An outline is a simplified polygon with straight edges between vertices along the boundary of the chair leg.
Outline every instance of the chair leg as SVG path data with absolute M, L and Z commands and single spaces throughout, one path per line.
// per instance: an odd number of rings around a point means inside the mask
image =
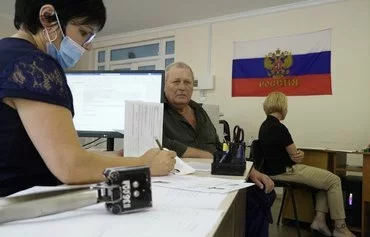
M 283 188 L 283 196 L 281 206 L 279 212 L 277 223 L 278 226 L 280 222 L 280 221 L 283 208 L 284 204 L 285 204 L 286 196 L 287 189 L 285 188 Z
M 299 222 L 297 212 L 296 202 L 295 199 L 293 189 L 290 189 L 291 195 L 293 206 L 294 214 L 295 218 L 296 226 L 298 237 L 301 237 L 299 226 Z
M 313 204 L 314 208 L 316 208 L 316 192 L 312 192 L 312 196 Z

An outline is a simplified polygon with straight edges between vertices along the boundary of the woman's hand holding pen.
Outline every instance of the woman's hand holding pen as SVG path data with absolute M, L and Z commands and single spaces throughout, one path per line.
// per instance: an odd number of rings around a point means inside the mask
M 141 157 L 150 168 L 151 175 L 154 176 L 164 176 L 169 174 L 174 168 L 176 162 L 175 159 L 176 154 L 174 151 L 162 150 L 158 149 L 160 148 L 153 148 L 144 153 Z

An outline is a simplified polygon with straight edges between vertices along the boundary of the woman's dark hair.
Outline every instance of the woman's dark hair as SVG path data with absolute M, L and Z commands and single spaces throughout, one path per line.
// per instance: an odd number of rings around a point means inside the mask
M 39 16 L 39 12 L 42 6 L 46 4 L 50 4 L 54 6 L 61 24 L 64 32 L 66 24 L 73 20 L 79 19 L 78 24 L 92 25 L 97 26 L 99 31 L 104 27 L 106 20 L 106 10 L 102 0 L 16 0 L 15 5 L 14 25 L 18 30 L 22 27 L 34 34 L 44 27 L 40 24 Z M 49 18 L 50 22 L 56 22 L 55 14 Z

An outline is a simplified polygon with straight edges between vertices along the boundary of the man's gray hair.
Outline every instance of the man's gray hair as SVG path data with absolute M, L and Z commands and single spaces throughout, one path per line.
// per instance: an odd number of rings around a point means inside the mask
M 175 62 L 171 64 L 166 67 L 165 71 L 166 75 L 165 76 L 167 80 L 168 73 L 171 68 L 181 68 L 188 69 L 191 73 L 192 78 L 194 81 L 194 74 L 190 66 L 187 64 L 183 62 Z

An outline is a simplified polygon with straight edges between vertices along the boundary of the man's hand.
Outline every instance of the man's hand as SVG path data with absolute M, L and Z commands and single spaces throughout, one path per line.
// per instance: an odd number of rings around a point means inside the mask
M 274 188 L 274 183 L 269 176 L 266 175 L 260 172 L 253 168 L 252 169 L 250 173 L 250 178 L 259 188 L 264 189 L 265 187 L 265 192 L 268 193 L 270 193 Z
M 116 155 L 121 156 L 125 155 L 124 154 L 124 150 L 123 149 L 119 149 L 121 150 L 116 151 Z
M 150 171 L 152 176 L 161 176 L 168 175 L 170 171 L 172 171 L 176 162 L 175 158 L 176 154 L 174 151 L 160 150 L 158 148 L 155 148 L 148 150 L 145 154 L 140 157 L 144 159 L 144 163 L 150 167 Z
M 297 150 L 297 153 L 293 155 L 291 155 L 291 159 L 296 163 L 302 163 L 304 156 L 304 152 L 300 150 Z

